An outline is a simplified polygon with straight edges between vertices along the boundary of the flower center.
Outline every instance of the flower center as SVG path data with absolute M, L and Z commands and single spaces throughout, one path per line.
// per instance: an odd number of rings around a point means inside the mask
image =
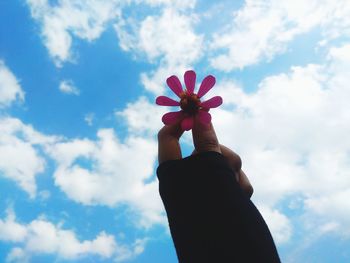
M 182 110 L 186 113 L 190 115 L 193 115 L 197 113 L 200 108 L 200 100 L 197 96 L 196 94 L 190 94 L 183 92 L 185 93 L 181 94 L 180 106 Z

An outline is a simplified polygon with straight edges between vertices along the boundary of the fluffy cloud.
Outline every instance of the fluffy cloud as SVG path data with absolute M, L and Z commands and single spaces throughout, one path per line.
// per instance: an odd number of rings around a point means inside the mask
M 346 238 L 350 238 L 350 206 L 348 201 L 350 196 L 350 187 L 344 187 L 344 189 L 330 193 L 324 196 L 311 196 L 305 200 L 305 206 L 307 210 L 319 216 L 317 219 L 317 223 L 321 226 L 320 231 L 327 233 L 329 232 L 333 232 L 337 233 Z
M 260 208 L 260 212 L 261 212 L 268 225 L 270 226 L 270 230 L 274 238 L 274 241 L 278 244 L 282 244 L 286 242 L 290 239 L 292 232 L 292 226 L 290 220 L 284 215 L 277 210 L 273 210 L 270 208 L 265 206 L 261 206 Z
M 157 58 L 161 57 L 169 63 L 179 63 L 182 61 L 186 62 L 195 60 L 199 56 L 199 52 L 201 44 L 201 38 L 194 34 L 192 26 L 194 22 L 193 17 L 192 18 L 181 13 L 176 10 L 169 8 L 165 8 L 160 16 L 147 16 L 142 22 L 138 33 L 140 42 L 138 44 L 138 48 L 144 52 L 151 61 Z
M 126 138 L 124 142 L 120 141 L 112 129 L 100 129 L 97 135 L 98 139 L 94 141 L 86 139 L 77 139 L 57 143 L 51 146 L 48 151 L 52 158 L 57 162 L 57 166 L 54 176 L 55 184 L 72 199 L 77 202 L 88 205 L 107 205 L 113 207 L 122 204 L 126 204 L 130 205 L 130 209 L 137 212 L 141 215 L 139 222 L 145 226 L 155 223 L 163 223 L 162 205 L 158 195 L 158 183 L 154 180 L 150 180 L 153 173 L 153 168 L 155 161 L 157 148 L 154 140 L 135 136 L 130 136 Z
M 166 111 L 165 107 L 162 108 L 155 104 L 155 102 L 151 102 L 145 97 L 140 97 L 137 101 L 127 104 L 126 108 L 122 111 L 116 112 L 116 117 L 122 117 L 126 122 L 128 127 L 128 131 L 132 134 L 136 134 L 138 135 L 143 134 L 151 136 L 157 133 L 162 126 L 161 118 L 163 113 Z
M 33 18 L 39 22 L 41 27 L 41 33 L 44 40 L 44 44 L 57 65 L 60 66 L 63 62 L 72 60 L 73 56 L 71 50 L 73 36 L 88 41 L 92 41 L 98 38 L 106 28 L 106 24 L 119 16 L 120 8 L 119 10 L 120 1 L 100 0 L 90 0 L 86 1 L 78 0 L 71 1 L 65 0 L 59 0 L 56 4 L 52 4 L 47 0 L 27 0 Z
M 22 225 L 15 221 L 15 215 L 12 210 L 8 209 L 7 212 L 7 216 L 4 220 L 0 219 L 0 239 L 1 241 L 14 242 L 19 242 L 23 240 L 27 234 L 27 230 L 25 226 Z
M 158 6 L 162 5 L 170 7 L 168 6 L 170 6 L 180 10 L 183 9 L 192 8 L 195 6 L 196 0 L 183 1 L 181 0 L 137 0 L 134 2 L 139 3 L 145 3 L 151 6 Z
M 74 83 L 70 80 L 62 80 L 59 86 L 59 90 L 62 92 L 67 94 L 78 95 L 80 94 L 80 90 L 75 86 L 74 87 Z
M 44 43 L 57 66 L 61 66 L 64 61 L 75 61 L 71 49 L 74 37 L 89 41 L 97 40 L 109 24 L 113 23 L 119 39 L 119 45 L 123 50 L 132 52 L 138 56 L 144 56 L 150 62 L 155 64 L 156 68 L 150 72 L 143 72 L 140 77 L 145 88 L 150 92 L 158 93 L 164 90 L 164 79 L 171 74 L 180 74 L 193 65 L 202 56 L 203 48 L 203 36 L 195 33 L 194 26 L 198 22 L 197 15 L 192 12 L 196 1 L 161 0 L 137 1 L 111 1 L 105 0 L 101 1 L 93 0 L 86 1 L 76 0 L 72 1 L 60 0 L 55 5 L 46 0 L 27 0 L 33 18 L 39 22 Z M 153 7 L 156 11 L 154 15 L 149 15 L 144 18 L 134 17 L 128 13 L 123 19 L 122 8 L 129 6 L 141 8 L 145 5 Z M 70 90 L 68 83 L 60 83 L 63 90 Z
M 111 23 L 116 23 L 116 28 L 121 41 L 120 46 L 125 50 L 130 48 L 130 40 L 134 40 L 136 36 L 132 36 L 128 32 L 123 30 L 124 26 L 133 27 L 130 22 L 136 22 L 128 18 L 126 21 L 121 18 L 122 8 L 129 6 L 138 6 L 147 5 L 153 7 L 161 7 L 164 11 L 160 19 L 156 17 L 147 17 L 142 23 L 140 30 L 140 48 L 152 57 L 157 53 L 162 53 L 166 52 L 184 56 L 192 53 L 196 50 L 189 50 L 192 45 L 193 35 L 190 35 L 188 29 L 188 23 L 193 20 L 179 14 L 178 11 L 191 9 L 195 6 L 195 1 L 161 0 L 133 1 L 101 0 L 90 0 L 86 1 L 78 0 L 71 1 L 65 0 L 60 0 L 55 3 L 51 3 L 47 0 L 26 0 L 30 9 L 32 17 L 39 22 L 44 43 L 50 54 L 57 66 L 62 66 L 62 62 L 75 60 L 71 50 L 74 37 L 89 41 L 97 40 Z M 176 45 L 173 46 L 173 40 L 176 40 Z M 171 32 L 181 35 L 174 36 Z M 163 39 L 164 33 L 168 36 Z M 168 47 L 174 47 L 173 51 Z M 179 54 L 179 48 L 183 49 Z M 183 44 L 187 41 L 187 45 Z
M 113 258 L 117 261 L 123 261 L 131 258 L 142 252 L 145 244 L 144 240 L 137 240 L 130 246 L 118 243 L 113 236 L 102 231 L 92 240 L 86 240 L 80 241 L 77 237 L 74 231 L 63 229 L 60 225 L 56 225 L 44 218 L 38 218 L 27 224 L 22 224 L 17 222 L 15 214 L 12 210 L 8 210 L 6 219 L 0 219 L 0 241 L 14 243 L 17 245 L 9 253 L 7 257 L 7 262 L 27 262 L 33 255 L 44 254 L 49 254 L 56 255 L 58 258 L 71 260 L 90 255 L 96 255 L 105 258 Z
M 145 88 L 150 91 L 156 93 L 164 91 L 164 79 L 172 74 L 181 74 L 201 57 L 203 48 L 203 36 L 195 33 L 194 26 L 197 21 L 196 15 L 188 12 L 188 8 L 181 10 L 173 7 L 165 7 L 160 14 L 148 16 L 141 21 L 129 18 L 121 21 L 114 26 L 119 38 L 121 48 L 127 51 L 131 51 L 145 56 L 152 63 L 157 64 L 157 69 L 149 73 L 141 73 L 141 80 Z
M 14 181 L 33 198 L 37 195 L 36 176 L 43 172 L 45 167 L 45 159 L 50 157 L 57 162 L 53 176 L 56 185 L 72 199 L 85 205 L 107 205 L 113 207 L 128 204 L 128 211 L 135 215 L 135 224 L 145 227 L 158 223 L 165 224 L 165 217 L 160 199 L 158 195 L 158 182 L 152 177 L 156 154 L 156 144 L 144 122 L 137 123 L 132 121 L 136 116 L 132 109 L 142 110 L 140 114 L 148 114 L 147 121 L 156 123 L 153 114 L 159 111 L 144 98 L 140 98 L 136 103 L 134 108 L 131 104 L 122 112 L 117 114 L 126 119 L 131 134 L 121 143 L 112 129 L 101 129 L 98 133 L 98 140 L 78 139 L 66 139 L 61 137 L 44 135 L 17 119 L 8 117 L 0 119 L 0 169 L 1 175 Z M 59 225 L 55 225 L 43 218 L 39 218 L 27 224 L 22 224 L 16 221 L 14 212 L 10 211 L 5 219 L 0 219 L 0 241 L 15 244 L 7 257 L 8 262 L 29 262 L 32 255 L 41 254 L 51 254 L 56 255 L 60 258 L 70 260 L 88 255 L 97 255 L 119 262 L 131 259 L 143 252 L 147 239 L 136 239 L 133 244 L 122 244 L 115 241 L 114 237 L 102 232 L 93 240 L 79 241 L 74 231 L 62 229 Z M 50 194 L 42 190 L 38 195 L 46 196 Z
M 0 118 L 0 171 L 2 176 L 15 182 L 34 199 L 37 195 L 36 177 L 43 172 L 45 168 L 46 158 L 51 158 L 56 161 L 55 171 L 53 175 L 56 185 L 74 201 L 87 205 L 107 205 L 113 207 L 123 204 L 128 204 L 130 211 L 136 212 L 138 224 L 147 227 L 157 223 L 165 223 L 163 209 L 158 193 L 158 184 L 153 176 L 157 150 L 155 138 L 151 137 L 160 125 L 160 109 L 144 98 L 141 99 L 118 114 L 125 119 L 129 128 L 130 135 L 122 142 L 118 138 L 113 129 L 103 129 L 99 130 L 96 141 L 87 139 L 67 139 L 55 136 L 48 136 L 40 133 L 31 127 L 14 118 Z
M 0 174 L 6 178 L 14 181 L 33 198 L 36 194 L 37 187 L 36 186 L 35 179 L 37 175 L 44 171 L 45 164 L 45 160 L 40 153 L 38 147 L 55 141 L 54 137 L 45 136 L 34 130 L 31 126 L 23 124 L 20 120 L 13 118 L 0 118 Z
M 199 55 L 199 50 L 202 44 L 202 37 L 195 35 L 193 26 L 196 22 L 196 16 L 190 12 L 186 12 L 188 8 L 184 10 L 179 9 L 172 5 L 168 5 L 161 9 L 154 15 L 149 15 L 142 19 L 133 17 L 128 17 L 119 21 L 115 25 L 115 29 L 120 41 L 119 44 L 124 51 L 131 51 L 145 55 L 150 62 L 155 62 L 155 60 L 160 58 L 170 63 L 178 63 L 181 61 L 190 61 L 196 59 Z
M 116 262 L 120 262 L 127 261 L 134 258 L 138 255 L 142 253 L 143 253 L 147 239 L 136 239 L 132 246 L 126 246 L 121 245 L 117 246 L 116 251 L 116 255 L 115 260 Z
M 16 77 L 5 64 L 5 62 L 1 60 L 0 61 L 0 109 L 8 106 L 12 103 L 17 100 L 23 101 L 24 99 L 24 93 Z
M 301 0 L 293 1 L 285 0 L 281 1 L 269 0 L 246 0 L 244 6 L 233 14 L 233 23 L 221 32 L 214 35 L 211 47 L 220 53 L 211 59 L 212 66 L 220 70 L 229 71 L 238 68 L 242 68 L 248 65 L 254 64 L 264 59 L 268 60 L 272 58 L 277 54 L 286 50 L 287 44 L 297 36 L 320 26 L 324 39 L 320 42 L 324 44 L 330 40 L 342 36 L 350 34 L 349 28 L 350 24 L 350 6 L 347 0 L 335 1 L 328 0 L 316 1 L 305 1 Z
M 221 142 L 228 145 L 241 154 L 243 161 L 243 166 L 256 189 L 255 194 L 258 205 L 268 206 L 273 214 L 279 211 L 272 208 L 287 201 L 290 196 L 301 196 L 301 208 L 304 208 L 309 222 L 317 222 L 321 225 L 338 224 L 350 229 L 349 215 L 345 211 L 349 210 L 347 203 L 339 200 L 349 200 L 350 181 L 348 180 L 350 143 L 346 138 L 350 131 L 350 112 L 347 99 L 350 95 L 348 84 L 350 80 L 348 72 L 350 65 L 349 53 L 350 45 L 330 49 L 327 63 L 320 65 L 311 64 L 303 67 L 292 67 L 290 72 L 268 77 L 261 81 L 257 91 L 249 94 L 244 92 L 239 86 L 229 82 L 220 84 L 216 92 L 223 94 L 233 94 L 232 98 L 226 95 L 225 108 L 218 109 L 214 120 Z M 275 222 L 280 220 L 271 220 Z

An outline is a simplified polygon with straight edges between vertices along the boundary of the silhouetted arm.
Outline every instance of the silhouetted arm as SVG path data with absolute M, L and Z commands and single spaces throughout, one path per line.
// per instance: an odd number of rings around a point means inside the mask
M 242 190 L 232 174 L 231 170 L 226 160 L 219 152 L 204 152 L 179 160 L 173 160 L 164 162 L 158 167 L 157 172 L 159 183 L 159 189 L 167 214 L 170 228 L 179 261 L 184 262 L 219 262 L 265 262 L 269 263 L 280 262 L 276 248 L 266 223 L 259 212 L 249 198 Z

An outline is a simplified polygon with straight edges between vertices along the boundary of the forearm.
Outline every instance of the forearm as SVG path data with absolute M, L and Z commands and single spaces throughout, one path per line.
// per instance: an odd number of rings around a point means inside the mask
M 165 162 L 157 170 L 159 181 L 160 193 L 167 212 L 171 232 L 180 262 L 256 262 L 280 262 L 270 233 L 261 215 L 247 196 L 241 189 L 235 179 L 224 157 L 216 152 L 207 152 L 181 160 Z

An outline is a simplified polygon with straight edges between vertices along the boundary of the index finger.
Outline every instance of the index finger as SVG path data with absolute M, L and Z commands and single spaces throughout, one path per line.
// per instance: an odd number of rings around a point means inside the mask
M 211 122 L 207 124 L 203 124 L 200 120 L 200 115 L 199 117 L 198 115 L 194 117 L 194 125 L 192 129 L 192 135 L 194 146 L 197 152 L 202 153 L 200 152 L 214 151 L 220 153 L 221 153 L 221 151 L 217 137 L 213 126 Z M 208 114 L 203 112 L 202 112 L 202 114 Z
M 158 133 L 158 158 L 159 164 L 169 160 L 175 160 L 182 159 L 182 155 L 180 146 L 179 141 L 179 139 L 182 135 L 184 131 L 182 129 L 179 123 L 178 124 L 172 125 L 167 125 L 162 128 Z

